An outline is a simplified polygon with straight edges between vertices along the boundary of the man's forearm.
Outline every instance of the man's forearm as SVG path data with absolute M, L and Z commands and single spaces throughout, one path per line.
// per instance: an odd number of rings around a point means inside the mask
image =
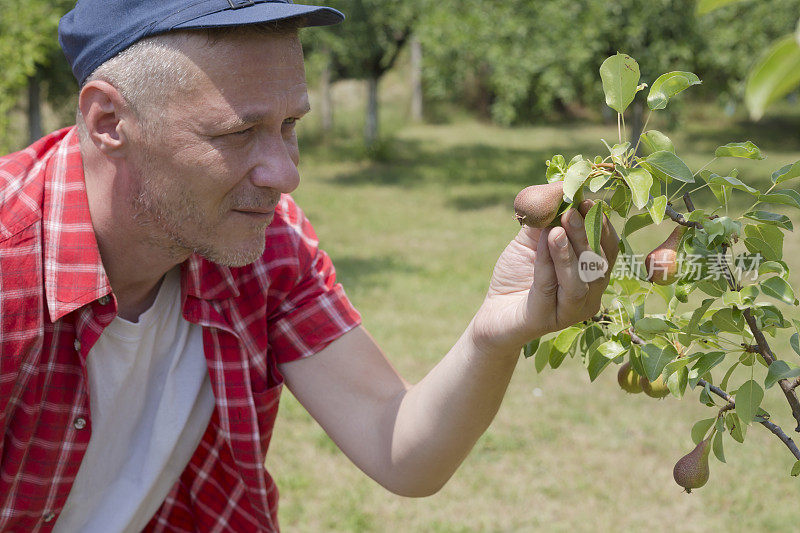
M 498 353 L 485 353 L 472 342 L 471 325 L 443 359 L 418 383 L 398 397 L 392 408 L 397 411 L 391 437 L 391 455 L 388 459 L 391 483 L 390 489 L 399 494 L 410 496 L 425 496 L 437 492 L 457 469 L 496 415 L 519 357 L 519 349 Z

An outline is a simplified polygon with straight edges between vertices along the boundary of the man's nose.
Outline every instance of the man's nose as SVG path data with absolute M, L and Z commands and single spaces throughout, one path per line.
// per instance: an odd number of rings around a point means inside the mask
M 296 144 L 288 142 L 282 138 L 273 138 L 261 143 L 255 158 L 256 162 L 250 173 L 251 182 L 258 187 L 272 188 L 282 193 L 290 193 L 298 187 L 300 178 L 297 166 L 298 158 Z

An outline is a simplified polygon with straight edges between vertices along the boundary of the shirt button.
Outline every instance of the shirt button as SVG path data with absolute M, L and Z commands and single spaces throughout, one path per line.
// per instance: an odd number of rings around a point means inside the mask
M 73 344 L 75 351 L 80 352 L 81 348 L 81 342 L 77 339 L 76 339 Z
M 98 301 L 99 304 L 104 306 L 108 304 L 110 300 L 109 296 L 106 295 L 99 298 Z
M 53 520 L 55 518 L 56 514 L 57 513 L 51 512 L 46 513 L 43 518 L 44 522 L 49 522 Z
M 85 428 L 86 426 L 86 420 L 82 417 L 77 417 L 74 422 L 74 426 L 77 430 L 81 430 Z

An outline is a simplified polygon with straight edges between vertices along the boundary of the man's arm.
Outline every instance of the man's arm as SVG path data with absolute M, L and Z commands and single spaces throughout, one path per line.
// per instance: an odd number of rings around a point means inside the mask
M 609 277 L 587 284 L 579 279 L 576 259 L 588 246 L 581 216 L 579 226 L 569 225 L 569 214 L 562 218 L 568 241 L 565 247 L 557 243 L 564 230 L 540 231 L 524 227 L 499 258 L 486 300 L 454 347 L 418 384 L 410 386 L 394 369 L 363 327 L 352 330 L 313 356 L 279 366 L 289 389 L 350 459 L 369 476 L 388 489 L 404 496 L 425 496 L 437 492 L 452 475 L 494 418 L 507 388 L 523 344 L 550 331 L 556 331 L 595 314 Z M 607 222 L 603 234 L 603 247 L 612 265 L 617 253 L 617 237 Z M 584 214 L 592 204 L 587 202 L 580 208 Z

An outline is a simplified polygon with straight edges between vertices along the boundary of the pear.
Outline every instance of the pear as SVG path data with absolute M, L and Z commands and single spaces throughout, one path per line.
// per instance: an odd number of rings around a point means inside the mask
M 630 362 L 626 362 L 619 369 L 617 377 L 619 385 L 625 391 L 632 394 L 641 393 L 643 390 L 640 383 L 640 376 L 632 368 Z
M 709 465 L 708 460 L 711 447 L 711 440 L 714 434 L 712 431 L 712 435 L 702 441 L 689 453 L 681 458 L 675 465 L 673 471 L 673 476 L 676 482 L 688 493 L 693 489 L 699 488 L 705 485 L 709 477 Z
M 655 381 L 651 382 L 644 376 L 640 376 L 640 384 L 645 394 L 651 397 L 659 399 L 666 397 L 670 392 L 668 387 L 661 374 Z
M 557 181 L 550 183 L 530 186 L 522 190 L 516 197 L 514 203 L 515 215 L 520 224 L 535 228 L 545 228 L 549 226 L 556 216 L 563 199 L 563 181 Z
M 652 282 L 659 285 L 670 285 L 677 279 L 679 271 L 677 257 L 677 251 L 678 245 L 683 235 L 688 228 L 679 224 L 666 239 L 666 240 L 647 255 L 645 262 L 647 273 L 647 279 Z

